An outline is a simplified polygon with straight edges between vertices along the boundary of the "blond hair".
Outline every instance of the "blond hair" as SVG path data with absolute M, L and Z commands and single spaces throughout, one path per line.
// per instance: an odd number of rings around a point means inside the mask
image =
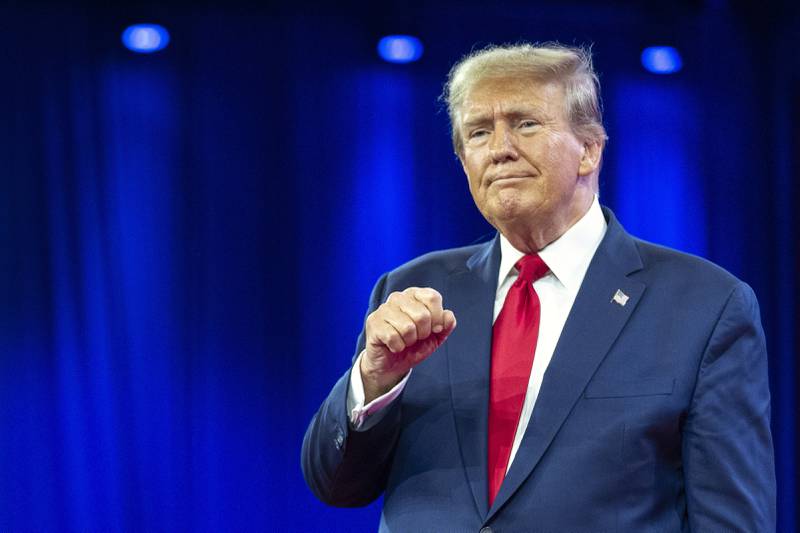
M 564 87 L 566 114 L 573 132 L 582 142 L 598 142 L 602 144 L 608 139 L 602 123 L 602 110 L 599 95 L 599 81 L 592 64 L 591 51 L 585 48 L 569 47 L 556 43 L 531 44 L 522 43 L 513 45 L 491 45 L 466 55 L 450 69 L 441 99 L 446 103 L 450 120 L 453 148 L 460 157 L 463 152 L 463 145 L 458 126 L 460 109 L 467 94 L 478 82 L 491 78 L 528 79 L 545 82 L 560 82 Z

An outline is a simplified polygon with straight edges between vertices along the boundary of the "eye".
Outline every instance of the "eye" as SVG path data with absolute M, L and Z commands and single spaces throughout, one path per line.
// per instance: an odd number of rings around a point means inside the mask
M 488 130 L 482 129 L 478 129 L 469 133 L 469 138 L 472 139 L 478 139 L 488 134 Z
M 520 121 L 519 126 L 519 127 L 525 129 L 529 129 L 538 126 L 539 124 L 538 122 L 532 119 L 527 119 Z

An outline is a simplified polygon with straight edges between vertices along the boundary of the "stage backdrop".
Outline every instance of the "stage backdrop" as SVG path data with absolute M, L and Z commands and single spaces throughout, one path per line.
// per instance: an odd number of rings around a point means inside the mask
M 460 166 L 451 151 L 446 114 L 436 100 L 450 64 L 475 45 L 523 39 L 594 45 L 610 134 L 600 196 L 633 234 L 708 257 L 751 284 L 759 297 L 769 344 L 775 442 L 778 464 L 780 532 L 796 527 L 797 316 L 797 163 L 791 155 L 797 139 L 797 15 L 776 7 L 750 12 L 723 2 L 677 2 L 667 10 L 603 6 L 595 1 L 533 6 L 521 1 L 504 4 L 446 3 L 427 8 L 318 6 L 304 3 L 277 9 L 238 2 L 227 7 L 164 5 L 59 9 L 50 3 L 0 12 L 0 102 L 4 111 L 0 127 L 0 273 L 0 531 L 375 531 L 380 504 L 358 510 L 331 509 L 314 500 L 301 479 L 299 457 L 304 428 L 329 389 L 350 363 L 371 286 L 381 273 L 428 250 L 471 243 L 492 233 L 473 207 Z M 151 55 L 132 54 L 119 42 L 122 30 L 133 22 L 159 22 L 171 31 L 170 47 Z M 379 36 L 410 32 L 422 39 L 426 52 L 416 64 L 383 63 L 374 50 Z M 672 76 L 644 72 L 638 54 L 650 44 L 674 44 L 683 53 L 684 69 Z

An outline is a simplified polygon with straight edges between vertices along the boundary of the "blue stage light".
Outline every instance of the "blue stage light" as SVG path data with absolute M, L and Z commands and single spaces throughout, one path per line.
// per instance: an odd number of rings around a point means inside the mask
M 377 48 L 379 54 L 385 61 L 393 63 L 409 63 L 417 60 L 423 55 L 423 46 L 420 40 L 416 37 L 404 35 L 391 35 L 382 38 L 379 42 Z
M 170 38 L 168 31 L 162 26 L 155 24 L 137 24 L 129 27 L 122 33 L 122 41 L 125 46 L 132 51 L 139 53 L 152 53 L 163 49 L 168 45 Z
M 648 71 L 658 74 L 669 74 L 677 72 L 682 69 L 682 59 L 680 54 L 676 48 L 668 46 L 652 46 L 644 49 L 641 55 L 641 60 L 643 65 Z

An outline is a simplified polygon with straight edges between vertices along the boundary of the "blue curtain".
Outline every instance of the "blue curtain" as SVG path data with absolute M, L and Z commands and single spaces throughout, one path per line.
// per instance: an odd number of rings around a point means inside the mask
M 708 30 L 701 35 L 676 20 L 674 29 L 685 43 L 687 71 L 672 79 L 640 74 L 637 55 L 652 14 L 603 9 L 604 17 L 580 24 L 581 11 L 523 10 L 511 22 L 504 13 L 464 7 L 455 25 L 444 26 L 436 8 L 401 19 L 428 45 L 422 62 L 406 66 L 382 64 L 373 50 L 387 14 L 371 10 L 308 15 L 302 5 L 280 11 L 229 9 L 58 10 L 55 6 L 7 10 L 0 19 L 1 100 L 5 111 L 0 127 L 0 217 L 2 318 L 0 328 L 0 531 L 208 530 L 374 531 L 380 503 L 363 510 L 329 509 L 312 498 L 300 476 L 299 451 L 305 426 L 334 381 L 348 367 L 371 286 L 381 273 L 427 250 L 471 243 L 492 231 L 473 207 L 459 163 L 450 148 L 447 119 L 435 100 L 450 63 L 477 41 L 507 41 L 516 38 L 594 41 L 604 86 L 611 142 L 606 157 L 601 195 L 632 233 L 709 257 L 752 284 L 759 296 L 769 341 L 782 532 L 795 528 L 796 428 L 797 227 L 791 200 L 800 192 L 792 177 L 792 138 L 800 138 L 781 105 L 796 102 L 791 71 L 747 59 L 752 46 L 766 53 L 778 46 L 728 12 L 698 12 Z M 160 22 L 172 31 L 171 47 L 153 56 L 133 55 L 121 46 L 118 35 L 135 16 Z M 750 40 L 726 56 L 719 45 L 743 34 Z M 736 70 L 736 87 L 719 87 L 719 78 Z M 775 100 L 763 108 L 764 83 Z M 790 25 L 781 37 L 794 44 Z M 548 30 L 531 32 L 531 20 Z

